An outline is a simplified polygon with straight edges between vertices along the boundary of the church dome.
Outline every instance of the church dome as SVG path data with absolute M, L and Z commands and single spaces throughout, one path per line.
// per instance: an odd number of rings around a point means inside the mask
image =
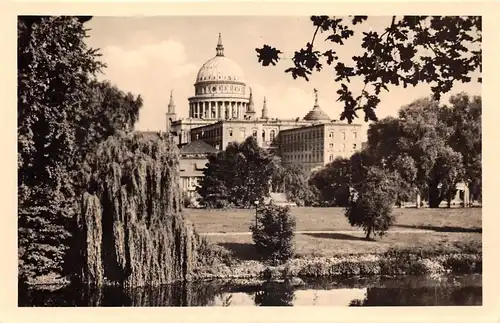
M 237 63 L 230 59 L 224 56 L 224 48 L 222 44 L 221 36 L 219 33 L 219 38 L 218 43 L 216 49 L 216 56 L 212 58 L 202 65 L 197 75 L 196 81 L 197 83 L 202 82 L 225 81 L 244 82 L 244 78 L 243 71 Z
M 304 118 L 304 120 L 311 121 L 330 121 L 330 117 L 319 107 L 318 100 L 317 91 L 318 90 L 314 89 L 315 95 L 315 104 L 312 110 L 309 111 Z
M 215 81 L 230 81 L 243 82 L 243 74 L 242 70 L 238 64 L 232 60 L 226 57 L 222 56 L 216 56 L 209 60 L 202 66 L 197 75 L 196 82 Z
M 330 119 L 330 117 L 322 110 L 318 107 L 316 107 L 314 108 L 308 112 L 304 118 L 304 120 L 311 121 L 329 121 Z

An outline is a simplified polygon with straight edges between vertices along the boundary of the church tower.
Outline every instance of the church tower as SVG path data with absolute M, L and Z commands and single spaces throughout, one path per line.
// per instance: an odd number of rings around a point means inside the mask
M 266 97 L 264 97 L 263 106 L 262 110 L 261 119 L 265 119 L 265 120 L 269 119 L 268 115 L 268 111 L 266 103 Z
M 246 113 L 246 119 L 251 120 L 255 120 L 255 116 L 256 112 L 255 111 L 253 98 L 252 89 L 250 88 L 249 100 L 248 107 Z
M 177 116 L 175 110 L 175 104 L 173 98 L 173 91 L 171 90 L 169 103 L 168 105 L 168 109 L 166 115 L 167 119 L 167 123 L 166 132 L 169 133 L 171 132 L 172 125 L 172 121 L 173 122 L 177 120 Z

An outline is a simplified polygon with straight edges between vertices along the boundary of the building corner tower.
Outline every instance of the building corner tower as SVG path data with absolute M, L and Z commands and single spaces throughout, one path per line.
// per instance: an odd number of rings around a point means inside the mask
M 177 120 L 177 116 L 175 110 L 175 104 L 173 98 L 173 91 L 171 90 L 169 103 L 166 115 L 167 122 L 166 131 L 167 133 L 171 133 L 172 129 L 172 123 Z

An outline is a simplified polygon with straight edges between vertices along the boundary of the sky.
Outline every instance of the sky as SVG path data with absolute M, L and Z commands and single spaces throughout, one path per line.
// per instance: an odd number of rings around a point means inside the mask
M 318 90 L 320 107 L 333 119 L 338 119 L 343 107 L 337 100 L 339 84 L 335 82 L 333 69 L 325 64 L 323 71 L 313 73 L 309 81 L 294 78 L 284 70 L 292 65 L 293 53 L 311 40 L 315 29 L 308 17 L 236 16 L 205 16 L 95 17 L 85 25 L 90 29 L 87 42 L 90 47 L 100 49 L 101 58 L 107 65 L 100 78 L 109 80 L 123 90 L 143 97 L 144 105 L 140 112 L 136 130 L 164 130 L 167 107 L 171 89 L 176 103 L 176 111 L 180 117 L 188 117 L 188 97 L 194 95 L 194 84 L 198 70 L 205 62 L 215 56 L 215 49 L 219 33 L 221 33 L 226 56 L 238 63 L 243 70 L 247 86 L 252 88 L 256 110 L 260 113 L 265 95 L 270 117 L 283 118 L 303 117 L 314 105 L 314 87 Z M 430 86 L 421 85 L 408 88 L 389 86 L 390 91 L 381 93 L 381 102 L 376 112 L 378 117 L 395 116 L 400 107 L 422 97 L 430 96 Z M 355 29 L 356 34 L 342 46 L 335 48 L 340 58 L 349 61 L 353 54 L 360 54 L 364 50 L 360 46 L 361 32 L 383 30 L 390 22 L 390 16 L 373 17 Z M 256 48 L 260 48 L 264 43 L 284 51 L 284 58 L 275 66 L 264 67 L 258 62 Z M 442 98 L 443 103 L 447 102 L 450 95 L 464 91 L 472 95 L 481 95 L 481 84 L 474 82 L 465 84 L 457 83 L 449 94 Z M 319 33 L 314 44 L 320 50 L 331 48 L 332 44 L 325 41 L 326 35 Z M 361 80 L 353 80 L 352 92 L 357 95 L 363 86 Z M 364 133 L 369 125 L 361 118 L 354 122 L 362 124 Z

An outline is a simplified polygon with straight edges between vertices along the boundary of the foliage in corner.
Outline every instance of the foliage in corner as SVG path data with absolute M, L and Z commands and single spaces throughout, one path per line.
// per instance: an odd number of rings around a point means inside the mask
M 273 263 L 283 263 L 293 257 L 294 253 L 294 242 L 296 223 L 294 217 L 291 215 L 289 206 L 282 207 L 271 203 L 271 204 L 260 206 L 257 212 L 257 223 L 250 226 L 250 228 L 257 252 L 265 259 Z
M 343 18 L 324 16 L 311 16 L 314 33 L 310 42 L 295 52 L 292 59 L 293 65 L 284 71 L 290 73 L 294 79 L 301 78 L 308 80 L 313 72 L 321 71 L 325 64 L 335 73 L 335 81 L 341 85 L 337 91 L 338 101 L 343 102 L 344 108 L 340 118 L 351 123 L 361 110 L 364 114 L 365 121 L 376 121 L 377 117 L 375 111 L 380 101 L 379 96 L 382 90 L 389 91 L 388 85 L 401 86 L 415 86 L 422 83 L 430 84 L 434 99 L 438 100 L 442 94 L 449 92 L 457 82 L 468 83 L 474 78 L 481 83 L 481 77 L 475 74 L 482 71 L 482 16 L 408 16 L 388 18 L 388 26 L 382 31 L 374 31 L 362 32 L 361 44 L 362 54 L 352 56 L 352 61 L 339 58 L 337 50 L 361 32 L 355 27 L 373 18 L 365 16 L 351 16 Z M 277 65 L 284 53 L 275 47 L 266 44 L 256 49 L 259 62 L 264 66 Z M 324 41 L 331 44 L 331 48 L 321 52 L 314 46 L 320 34 L 326 34 Z M 356 95 L 349 88 L 354 78 L 359 78 L 364 85 L 362 92 Z
M 441 105 L 434 100 L 427 98 L 417 100 L 400 109 L 398 117 L 387 117 L 374 124 L 370 125 L 368 132 L 368 144 L 369 150 L 377 165 L 397 174 L 399 178 L 399 184 L 398 199 L 404 200 L 409 198 L 417 192 L 429 198 L 429 206 L 433 208 L 438 207 L 443 200 L 450 201 L 455 192 L 456 184 L 462 181 L 466 183 L 471 189 L 472 196 L 477 198 L 481 190 L 481 97 L 477 96 L 471 97 L 463 93 L 451 97 L 449 106 Z
M 131 129 L 137 118 L 142 102 L 141 98 L 123 93 L 108 83 L 95 81 L 95 77 L 105 65 L 99 61 L 99 52 L 86 46 L 87 29 L 82 25 L 92 17 L 18 16 L 18 223 L 19 279 L 28 280 L 53 272 L 64 276 L 64 259 L 69 247 L 69 240 L 72 234 L 72 219 L 77 207 L 82 188 L 80 172 L 83 159 L 90 152 L 95 150 L 98 144 L 117 131 Z

